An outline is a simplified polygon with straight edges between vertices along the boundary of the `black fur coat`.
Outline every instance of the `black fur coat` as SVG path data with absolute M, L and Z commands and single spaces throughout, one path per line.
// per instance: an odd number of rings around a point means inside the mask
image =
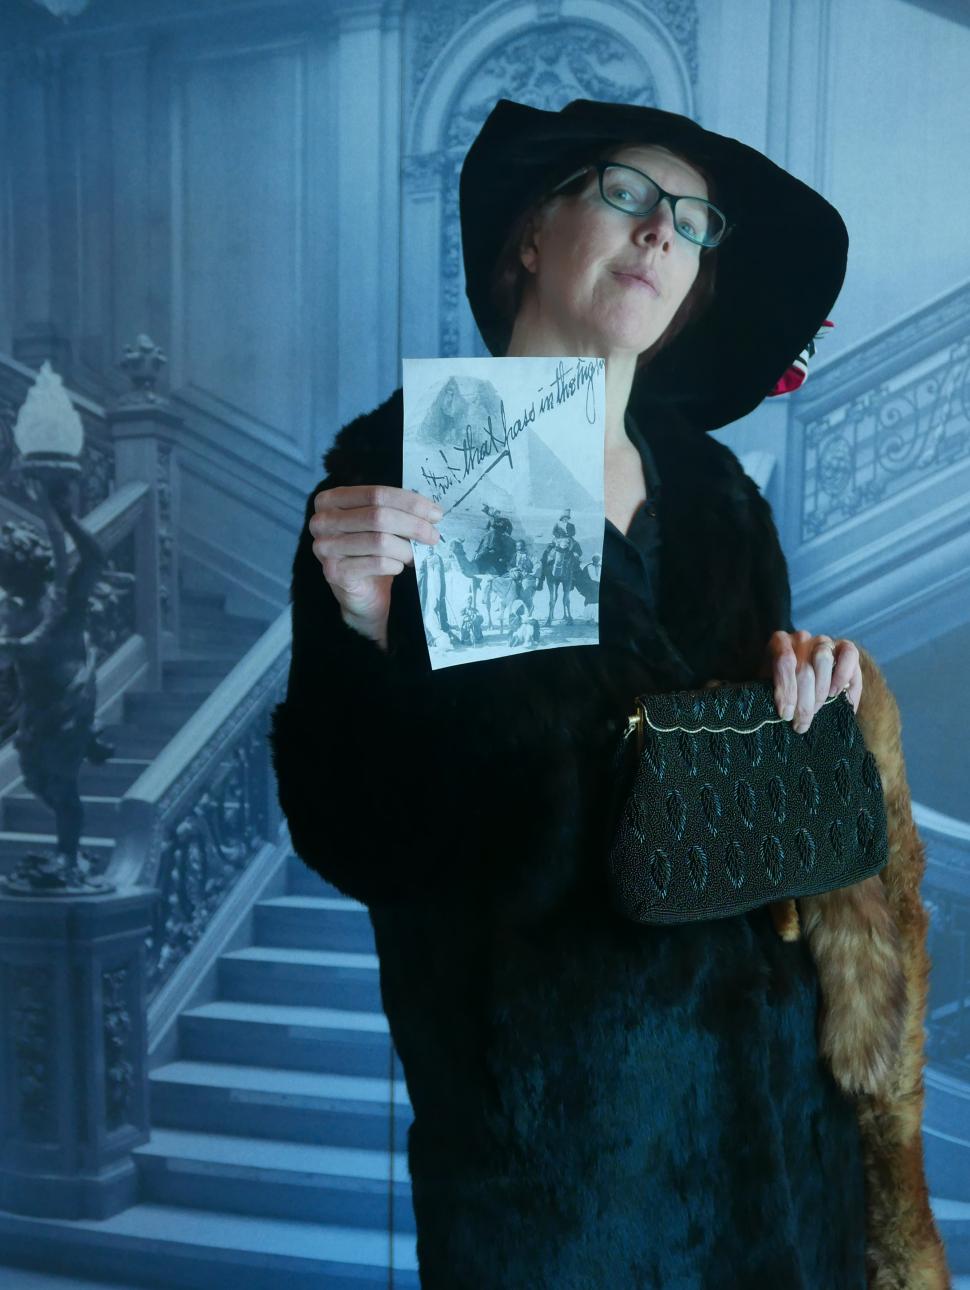
M 626 922 L 612 910 L 603 879 L 612 757 L 637 693 L 684 684 L 660 659 L 605 645 L 546 650 L 431 672 L 412 567 L 393 582 L 388 653 L 345 625 L 313 552 L 307 523 L 321 487 L 401 480 L 402 398 L 400 388 L 381 406 L 344 427 L 324 458 L 325 477 L 308 496 L 292 571 L 293 651 L 287 698 L 273 713 L 271 742 L 281 802 L 296 852 L 336 888 L 369 906 L 381 968 L 381 995 L 415 1111 L 407 1142 L 423 1285 L 458 1290 L 784 1286 L 788 1290 L 861 1290 L 866 1284 L 866 1193 L 857 1106 L 819 1056 L 819 976 L 807 938 L 780 936 L 769 909 L 693 925 L 647 927 Z M 661 477 L 659 619 L 694 671 L 692 685 L 764 676 L 765 645 L 776 628 L 791 630 L 789 579 L 770 508 L 729 448 L 687 425 L 643 425 Z

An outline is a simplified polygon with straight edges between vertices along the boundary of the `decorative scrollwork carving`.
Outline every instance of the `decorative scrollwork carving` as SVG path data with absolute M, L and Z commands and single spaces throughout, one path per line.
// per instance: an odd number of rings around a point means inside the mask
M 877 382 L 805 423 L 803 451 L 802 541 L 807 541 L 833 529 L 970 454 L 970 335 L 942 348 L 931 371 L 921 361 L 918 371 L 905 373 L 906 353 L 916 339 L 915 324 L 908 324 L 896 338 L 903 373 L 891 381 Z M 866 351 L 866 362 L 875 363 L 875 352 Z
M 157 449 L 156 472 L 156 485 L 158 512 L 158 544 L 160 617 L 163 630 L 174 631 L 172 606 L 173 602 L 175 575 L 175 535 L 173 529 L 172 490 L 172 475 L 174 467 L 171 445 L 161 440 Z
M 122 965 L 102 973 L 103 1007 L 103 1034 L 105 1069 L 105 1106 L 106 1126 L 109 1131 L 131 1121 L 132 1111 L 134 1064 L 129 1058 L 134 1030 L 128 994 L 130 978 L 129 965 Z
M 54 976 L 52 968 L 33 963 L 28 965 L 8 967 L 8 976 L 13 997 L 11 1016 L 14 1031 L 15 1085 L 19 1095 L 19 1119 L 22 1134 L 26 1139 L 38 1142 L 50 1140 L 52 1128 L 55 1124 L 54 1070 L 51 1064 L 51 1056 L 55 1050 L 53 1030 L 53 1000 Z
M 161 898 L 156 907 L 155 924 L 147 940 L 147 971 L 149 995 L 153 995 L 199 940 L 222 901 L 261 846 L 268 840 L 267 785 L 270 769 L 264 719 L 254 721 L 238 741 L 214 762 L 210 773 L 198 787 L 193 803 L 165 825 L 158 875 Z
M 481 14 L 482 5 L 474 0 L 454 0 L 450 5 L 441 5 L 438 0 L 420 0 L 408 7 L 414 23 L 414 32 L 410 63 L 409 100 L 413 102 L 419 88 L 426 83 L 430 72 L 439 55 L 468 22 Z M 688 69 L 691 83 L 696 85 L 698 77 L 698 18 L 696 0 L 641 0 L 645 8 L 655 14 L 660 24 L 677 45 Z M 559 32 L 567 25 L 558 20 L 557 5 L 544 5 L 540 10 L 538 27 L 547 27 Z M 587 97 L 610 97 L 591 94 Z

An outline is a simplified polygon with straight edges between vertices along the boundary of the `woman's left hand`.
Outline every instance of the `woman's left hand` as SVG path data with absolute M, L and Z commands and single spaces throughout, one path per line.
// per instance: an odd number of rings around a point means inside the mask
M 841 690 L 847 690 L 847 697 L 856 713 L 862 690 L 862 680 L 858 648 L 848 639 L 834 639 L 826 635 L 813 635 L 802 629 L 792 633 L 781 630 L 774 632 L 766 647 L 764 669 L 766 678 L 774 682 L 775 703 L 780 715 L 787 720 L 794 718 L 792 728 L 797 733 L 803 733 L 808 729 L 815 714 L 827 699 Z

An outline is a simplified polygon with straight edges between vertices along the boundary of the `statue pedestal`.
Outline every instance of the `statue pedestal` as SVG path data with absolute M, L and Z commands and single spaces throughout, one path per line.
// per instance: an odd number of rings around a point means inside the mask
M 102 896 L 62 897 L 0 895 L 0 1209 L 38 1216 L 101 1219 L 128 1207 L 137 1201 L 138 1181 L 131 1150 L 148 1139 L 145 943 L 157 890 L 137 887 Z

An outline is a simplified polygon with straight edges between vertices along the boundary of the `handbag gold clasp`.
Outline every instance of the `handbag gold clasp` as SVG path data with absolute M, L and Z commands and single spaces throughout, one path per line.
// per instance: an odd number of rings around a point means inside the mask
M 633 715 L 629 717 L 625 737 L 626 738 L 635 733 L 638 758 L 642 751 L 643 744 L 644 712 L 642 703 L 638 696 L 636 700 L 636 709 Z
M 782 724 L 791 725 L 792 721 L 778 716 L 764 718 L 754 726 L 741 728 L 727 725 L 713 727 L 704 725 L 689 727 L 677 724 L 672 726 L 660 726 L 651 721 L 642 698 L 637 695 L 636 702 L 637 706 L 635 714 L 629 717 L 625 738 L 636 730 L 638 755 L 642 752 L 644 740 L 644 728 L 645 722 L 660 733 L 670 733 L 681 731 L 689 734 L 728 732 L 743 734 L 751 734 L 769 724 Z M 822 708 L 836 701 L 845 693 L 846 686 L 836 694 L 830 696 L 823 702 Z

